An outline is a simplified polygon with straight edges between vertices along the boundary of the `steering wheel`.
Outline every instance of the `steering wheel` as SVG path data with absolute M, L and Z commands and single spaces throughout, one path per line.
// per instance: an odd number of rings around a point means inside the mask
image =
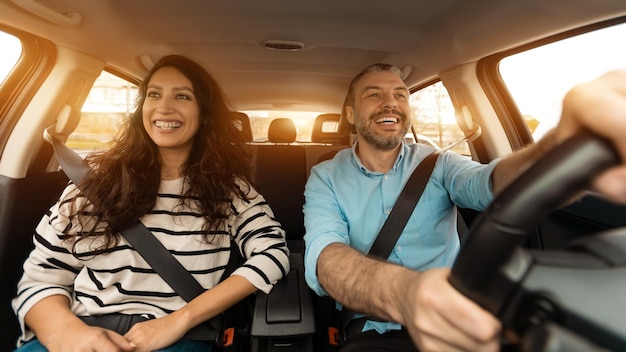
M 617 164 L 620 159 L 610 143 L 588 133 L 581 133 L 549 152 L 523 173 L 498 195 L 487 209 L 476 219 L 452 269 L 450 281 L 455 288 L 499 318 L 506 329 L 512 330 L 520 337 L 523 349 L 530 351 L 565 351 L 626 350 L 626 228 L 612 230 L 584 238 L 565 249 L 557 251 L 532 251 L 519 247 L 523 240 L 538 224 L 542 216 L 587 188 L 595 175 L 610 166 Z

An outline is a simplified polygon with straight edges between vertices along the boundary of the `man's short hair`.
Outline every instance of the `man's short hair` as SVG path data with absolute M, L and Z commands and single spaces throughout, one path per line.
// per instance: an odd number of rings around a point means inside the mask
M 402 71 L 397 67 L 390 64 L 382 63 L 377 63 L 367 67 L 360 72 L 354 77 L 349 86 L 345 101 L 344 108 L 345 110 L 345 106 L 354 106 L 355 97 L 354 96 L 354 88 L 360 79 L 365 75 L 369 73 L 382 72 L 389 72 L 397 75 L 402 79 Z

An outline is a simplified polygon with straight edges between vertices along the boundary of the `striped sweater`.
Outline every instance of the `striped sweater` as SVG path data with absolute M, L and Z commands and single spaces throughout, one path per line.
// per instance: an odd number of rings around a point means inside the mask
M 104 254 L 93 256 L 93 249 L 98 247 L 98 239 L 79 241 L 77 247 L 78 258 L 71 254 L 72 243 L 63 240 L 64 231 L 80 233 L 80 225 L 70 209 L 69 200 L 77 194 L 76 186 L 70 184 L 64 191 L 60 199 L 41 220 L 34 235 L 35 247 L 24 264 L 24 273 L 18 284 L 17 296 L 12 302 L 23 333 L 18 343 L 32 339 L 33 335 L 24 323 L 24 317 L 31 307 L 43 298 L 53 295 L 65 295 L 70 299 L 72 311 L 79 316 L 113 313 L 138 314 L 149 314 L 155 317 L 161 317 L 181 308 L 185 303 L 124 239 Z M 250 202 L 235 197 L 231 202 L 231 212 L 226 227 L 214 232 L 216 238 L 210 244 L 203 240 L 201 232 L 204 221 L 196 209 L 181 209 L 180 202 L 183 184 L 183 180 L 162 181 L 154 209 L 140 220 L 194 277 L 206 289 L 212 288 L 218 283 L 228 262 L 230 250 L 230 239 L 234 239 L 246 260 L 233 274 L 243 276 L 262 292 L 269 292 L 275 282 L 282 278 L 289 269 L 288 251 L 284 232 L 263 197 L 252 188 L 249 194 Z

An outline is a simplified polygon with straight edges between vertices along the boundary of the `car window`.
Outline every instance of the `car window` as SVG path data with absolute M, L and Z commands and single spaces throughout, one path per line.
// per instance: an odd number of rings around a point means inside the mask
M 416 131 L 418 142 L 424 143 L 437 147 L 444 147 L 464 138 L 464 133 L 458 126 L 455 116 L 455 110 L 447 90 L 440 81 L 419 90 L 411 94 L 410 99 L 412 122 L 413 127 Z M 450 150 L 460 154 L 470 156 L 469 145 L 465 142 L 455 146 Z M 409 134 L 406 138 L 412 141 L 414 138 Z
M 269 125 L 270 125 L 271 121 L 277 118 L 290 118 L 294 123 L 297 132 L 296 141 L 299 142 L 311 142 L 312 131 L 315 118 L 324 112 L 309 112 L 287 111 L 278 111 L 274 110 L 270 111 L 262 110 L 247 110 L 242 112 L 246 113 L 249 117 L 254 142 L 263 142 L 267 141 Z
M 500 62 L 499 69 L 504 82 L 512 95 L 536 141 L 556 124 L 561 112 L 561 100 L 569 88 L 578 83 L 588 81 L 610 70 L 626 68 L 626 52 L 622 44 L 626 35 L 626 24 L 620 24 L 555 42 L 507 57 Z
M 12 35 L 5 32 L 0 31 L 0 48 L 2 48 L 2 55 L 0 55 L 0 85 L 2 84 L 8 75 L 16 64 L 22 52 L 22 46 L 20 40 L 16 37 Z
M 81 118 L 79 124 L 73 133 L 68 138 L 67 145 L 82 155 L 98 150 L 105 150 L 109 148 L 110 143 L 117 132 L 122 121 L 131 115 L 134 110 L 139 88 L 130 82 L 105 71 L 101 75 L 97 78 L 81 110 Z

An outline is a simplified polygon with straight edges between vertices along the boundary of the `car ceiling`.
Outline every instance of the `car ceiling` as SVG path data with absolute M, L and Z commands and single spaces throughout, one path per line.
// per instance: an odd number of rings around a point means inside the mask
M 0 22 L 49 38 L 60 45 L 76 49 L 105 61 L 108 66 L 135 78 L 141 78 L 147 71 L 146 67 L 163 55 L 173 53 L 185 55 L 201 62 L 214 76 L 222 86 L 234 107 L 239 110 L 281 110 L 339 112 L 350 79 L 365 66 L 377 62 L 387 62 L 406 69 L 408 85 L 416 85 L 435 78 L 438 73 L 457 65 L 474 61 L 487 55 L 575 27 L 626 14 L 626 3 L 622 0 L 580 0 L 572 7 L 570 0 L 473 0 L 390 0 L 385 2 L 366 0 L 318 0 L 314 1 L 244 0 L 229 1 L 217 0 L 119 0 L 97 1 L 71 0 L 0 0 Z M 80 13 L 81 19 L 77 25 L 59 25 L 28 12 L 17 4 L 41 5 L 60 14 Z M 293 41 L 305 43 L 304 51 L 286 51 L 267 50 L 261 44 L 267 40 Z

